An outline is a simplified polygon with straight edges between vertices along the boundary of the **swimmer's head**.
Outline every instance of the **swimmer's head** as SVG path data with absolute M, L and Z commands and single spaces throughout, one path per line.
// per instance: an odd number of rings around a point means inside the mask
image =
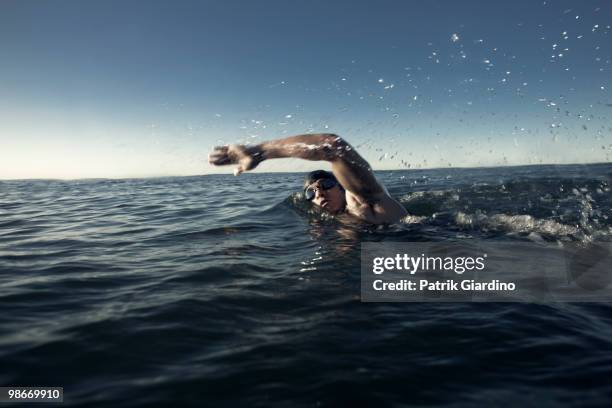
M 307 175 L 304 182 L 304 195 L 307 200 L 331 213 L 337 213 L 343 211 L 346 205 L 345 191 L 332 173 L 324 170 L 316 170 Z

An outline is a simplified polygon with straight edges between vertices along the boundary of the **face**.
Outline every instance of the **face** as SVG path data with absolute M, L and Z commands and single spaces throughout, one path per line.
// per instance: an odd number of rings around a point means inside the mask
M 326 190 L 321 187 L 321 179 L 310 185 L 309 188 L 315 188 L 315 195 L 311 202 L 315 205 L 320 207 L 331 213 L 337 213 L 343 210 L 346 203 L 345 198 L 345 194 L 338 184 Z

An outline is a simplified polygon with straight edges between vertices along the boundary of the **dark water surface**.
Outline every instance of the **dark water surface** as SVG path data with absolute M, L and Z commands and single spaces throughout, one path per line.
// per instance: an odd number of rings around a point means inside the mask
M 612 231 L 611 164 L 589 165 L 378 172 L 378 176 L 413 215 L 400 224 L 385 228 L 350 225 L 310 210 L 293 194 L 301 184 L 301 174 L 254 174 L 152 179 L 67 181 L 0 181 L 0 385 L 64 386 L 64 406 L 143 406 L 155 403 L 176 406 L 401 406 L 405 405 L 494 406 L 608 406 L 612 400 L 612 303 L 538 305 L 515 303 L 360 303 L 360 243 L 366 241 L 449 241 L 473 238 L 535 242 L 611 241 Z

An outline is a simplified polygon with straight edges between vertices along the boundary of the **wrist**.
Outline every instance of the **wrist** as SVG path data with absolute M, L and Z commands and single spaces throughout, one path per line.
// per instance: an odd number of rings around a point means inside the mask
M 261 144 L 257 145 L 251 146 L 248 148 L 248 152 L 250 156 L 255 162 L 260 163 L 265 160 L 266 160 L 265 154 L 265 150 Z

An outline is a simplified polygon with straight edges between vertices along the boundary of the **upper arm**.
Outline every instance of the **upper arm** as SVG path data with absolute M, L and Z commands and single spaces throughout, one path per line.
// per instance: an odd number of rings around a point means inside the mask
M 336 136 L 333 147 L 340 153 L 332 161 L 332 169 L 335 176 L 343 187 L 347 190 L 347 208 L 356 215 L 371 222 L 380 223 L 393 222 L 408 214 L 404 207 L 390 196 L 384 187 L 376 178 L 368 162 L 360 156 L 356 150 L 341 138 Z
M 369 164 L 351 145 L 339 136 L 333 135 L 332 142 L 330 147 L 335 153 L 331 159 L 333 173 L 338 180 L 346 190 L 366 201 L 371 202 L 376 196 L 385 191 L 383 187 L 375 177 Z

